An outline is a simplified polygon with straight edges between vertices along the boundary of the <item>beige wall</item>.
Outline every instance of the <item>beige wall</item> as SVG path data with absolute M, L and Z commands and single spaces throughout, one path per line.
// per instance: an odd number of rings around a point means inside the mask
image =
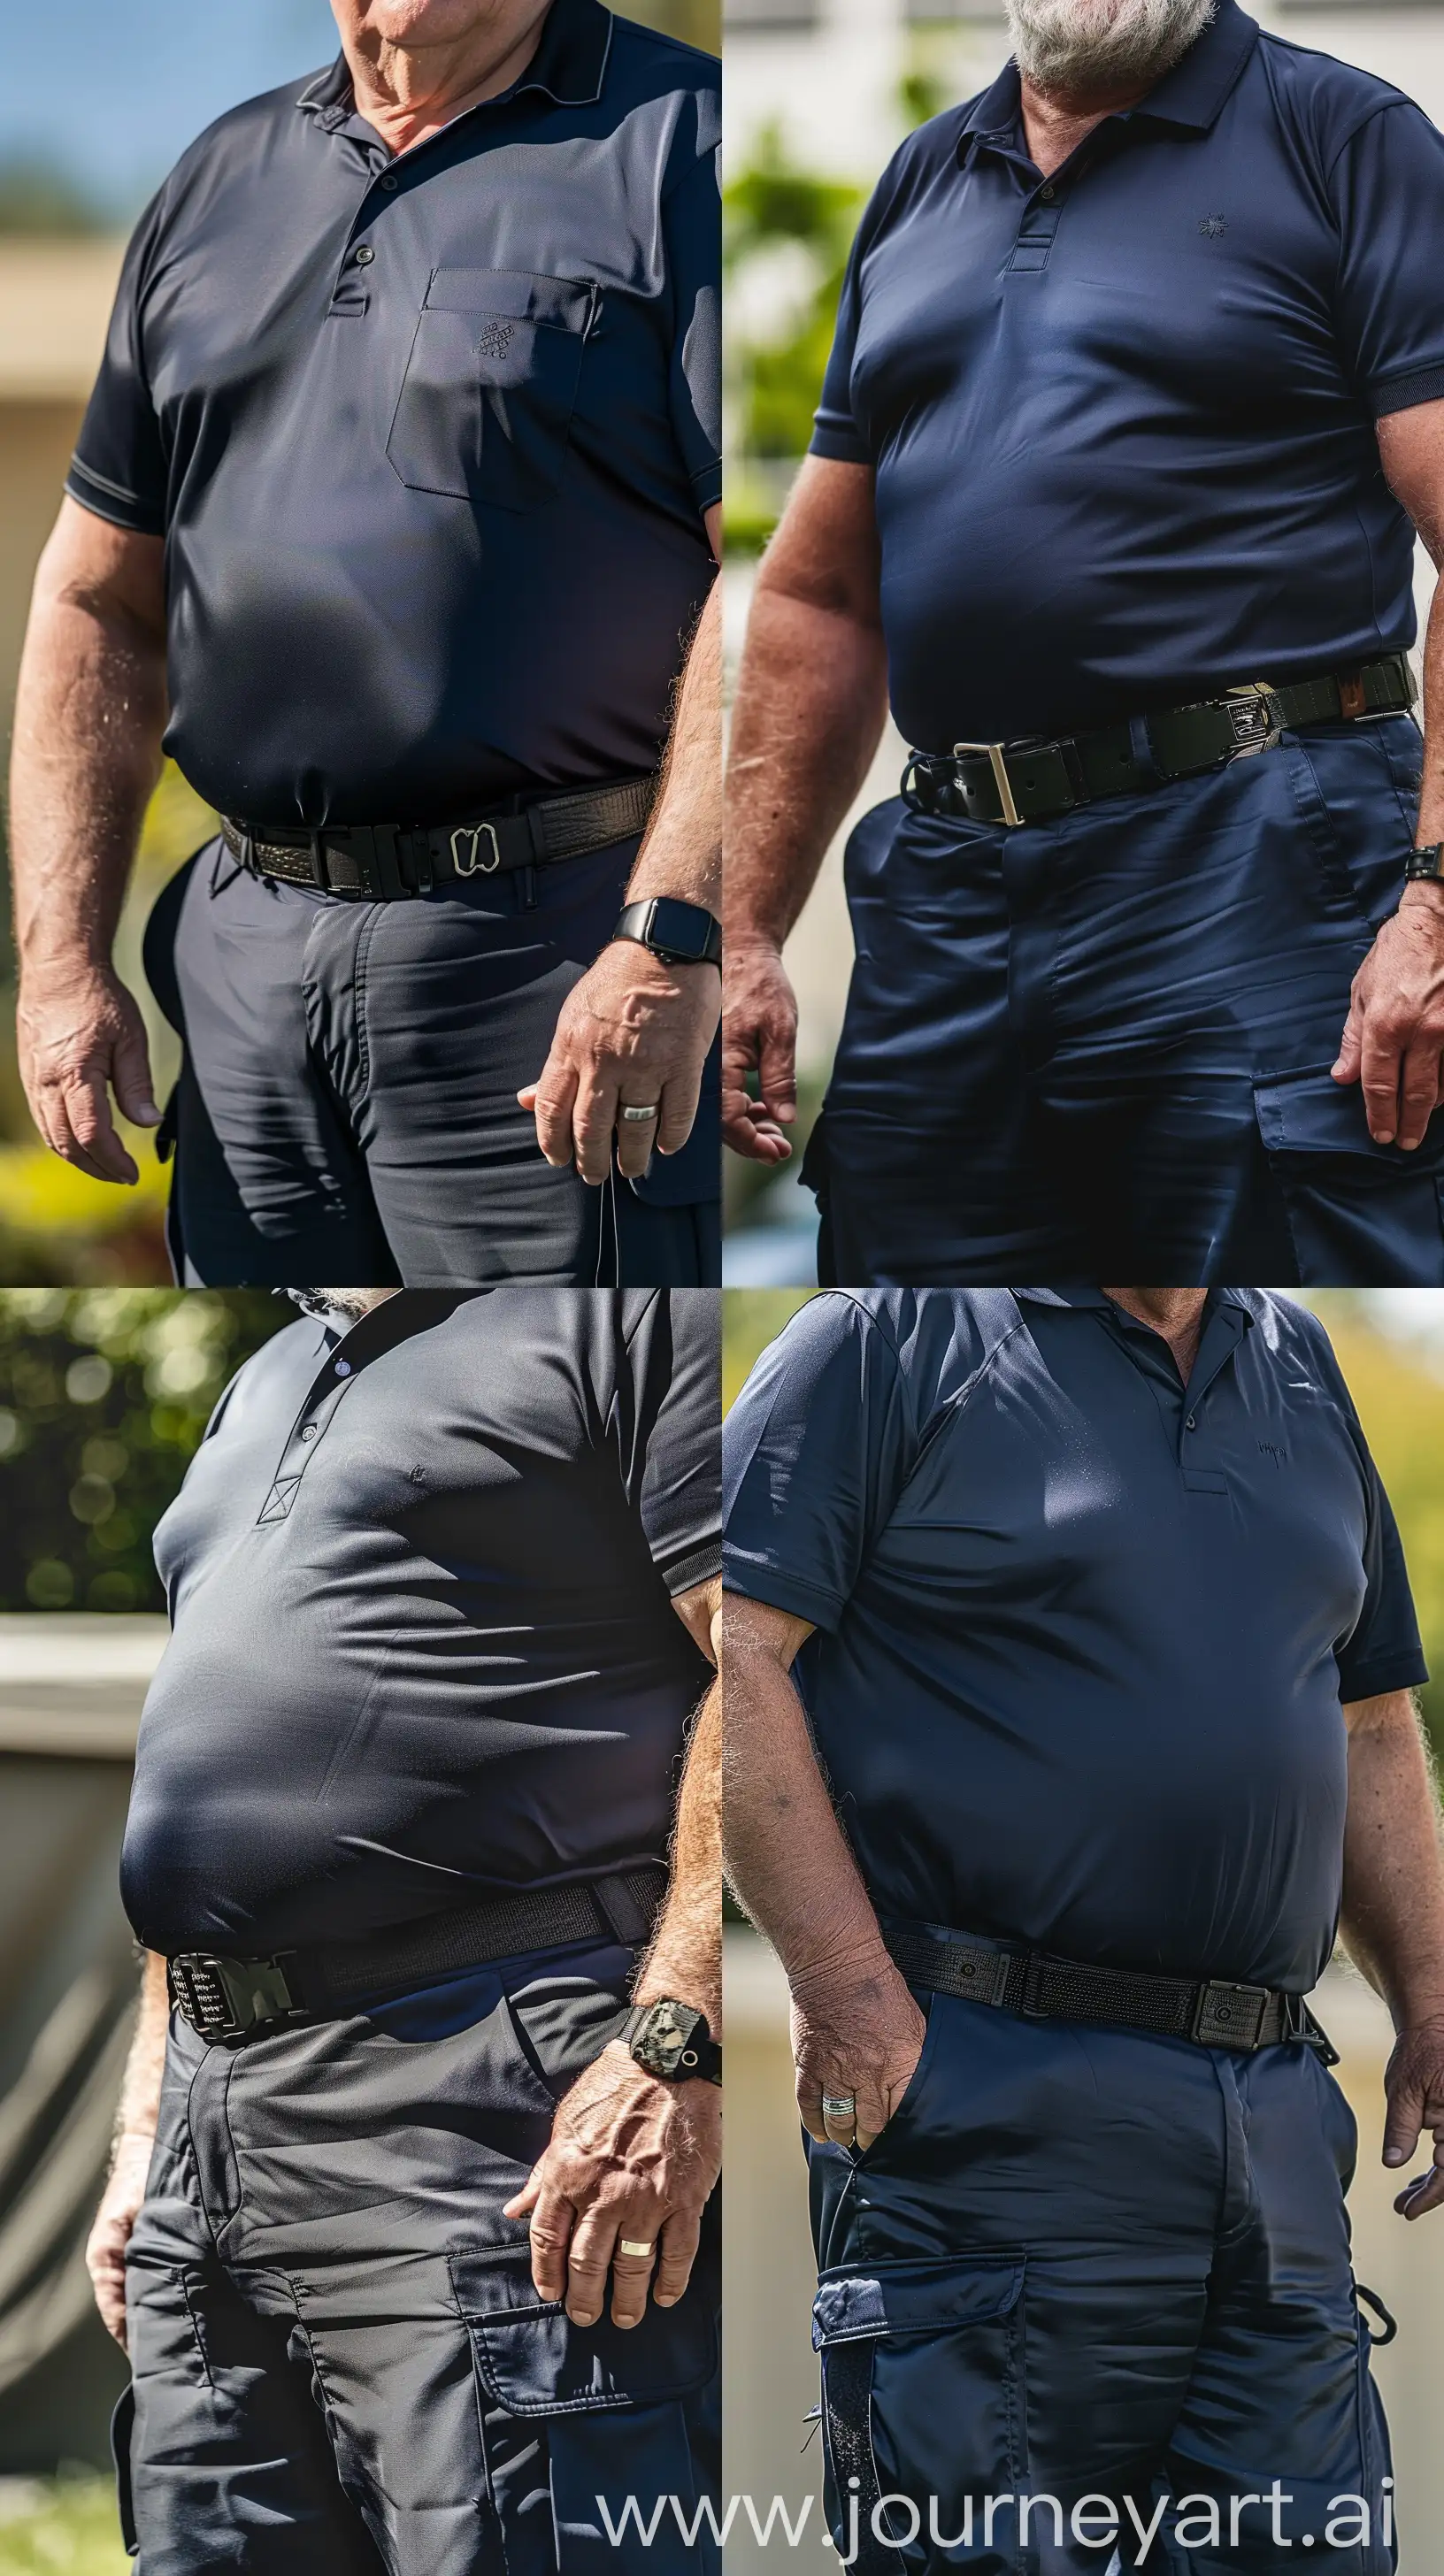
M 809 2317 L 813 2281 L 802 2152 L 792 2093 L 784 1988 L 774 1956 L 750 1931 L 728 1937 L 725 2352 L 726 2488 L 765 2500 L 781 2493 L 794 2516 L 803 2496 L 821 2485 L 818 2439 L 800 2456 L 807 2411 L 817 2403 L 817 2368 L 810 2348 Z M 1399 2337 L 1377 2357 L 1377 2376 L 1391 2422 L 1398 2492 L 1402 2576 L 1437 2576 L 1444 2532 L 1444 2445 L 1438 2436 L 1444 2381 L 1444 2212 L 1408 2226 L 1390 2206 L 1398 2184 L 1379 2163 L 1382 2123 L 1382 2072 L 1391 2036 L 1386 2013 L 1355 1977 L 1331 1972 L 1315 2001 L 1344 2060 L 1338 2071 L 1360 2124 L 1360 2168 L 1351 2198 L 1357 2276 L 1377 2292 L 1399 2321 Z M 802 2546 L 793 2553 L 779 2534 L 771 2548 L 759 2550 L 746 2524 L 728 2542 L 725 2576 L 776 2576 L 784 2568 L 818 2565 L 819 2507 L 815 2504 Z

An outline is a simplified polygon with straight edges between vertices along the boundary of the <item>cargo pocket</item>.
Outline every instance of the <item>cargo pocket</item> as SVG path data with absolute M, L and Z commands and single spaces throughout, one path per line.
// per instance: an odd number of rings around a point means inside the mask
M 120 2395 L 112 2414 L 110 2426 L 110 2440 L 116 2482 L 118 2516 L 125 2551 L 132 2557 L 139 2555 L 133 2505 L 131 2455 L 135 2415 L 135 2393 L 133 2383 L 129 2383 Z
M 649 2306 L 640 2325 L 624 2332 L 605 2318 L 592 2328 L 574 2327 L 560 2305 L 538 2300 L 524 2251 L 451 2256 L 450 2267 L 457 2303 L 470 2335 L 487 2463 L 488 2501 L 500 2531 L 508 2576 L 541 2576 L 554 2565 L 558 2576 L 587 2576 L 636 2563 L 661 2576 L 709 2576 L 719 2561 L 707 2505 L 716 2506 L 694 2452 L 692 2410 L 715 2378 L 719 2356 L 716 2307 L 704 2278 L 670 2311 Z M 511 2473 L 519 2430 L 526 2427 L 545 2458 L 522 2445 L 530 2467 L 520 2480 Z M 550 2490 L 550 2513 L 536 2512 L 542 2483 Z M 546 2554 L 537 2558 L 538 2537 L 544 2534 Z
M 386 450 L 391 466 L 406 486 L 524 513 L 552 498 L 560 481 L 580 379 L 584 344 L 596 310 L 598 290 L 590 283 L 501 270 L 442 269 L 433 273 L 416 328 Z
M 1361 1090 L 1335 1083 L 1327 1069 L 1318 1067 L 1259 1081 L 1253 1086 L 1259 1135 L 1286 1214 L 1300 1285 L 1444 1285 L 1444 1112 L 1435 1112 L 1421 1145 L 1412 1153 L 1378 1144 L 1369 1135 Z
M 900 2570 L 929 2568 L 963 2545 L 974 2576 L 1007 2576 L 1025 2566 L 1015 2500 L 1027 2465 L 1022 2331 L 1025 2260 L 1008 2254 L 992 2258 L 946 2257 L 823 2273 L 814 2306 L 813 2343 L 821 2355 L 827 2510 L 839 2552 L 867 2576 L 899 2576 Z

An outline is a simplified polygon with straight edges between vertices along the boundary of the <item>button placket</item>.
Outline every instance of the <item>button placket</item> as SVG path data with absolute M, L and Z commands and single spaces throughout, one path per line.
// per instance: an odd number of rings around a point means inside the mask
M 333 1351 L 318 1370 L 286 1441 L 266 1503 L 258 1517 L 260 1524 L 285 1519 L 289 1514 L 307 1464 L 330 1425 L 340 1401 L 360 1373 L 360 1366 Z

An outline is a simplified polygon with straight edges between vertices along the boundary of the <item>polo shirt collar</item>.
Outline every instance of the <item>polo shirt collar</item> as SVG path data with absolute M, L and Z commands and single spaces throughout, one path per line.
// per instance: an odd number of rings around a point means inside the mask
M 1089 1283 L 1073 1283 L 1054 1287 L 1018 1287 L 1011 1291 L 1015 1299 L 1058 1307 L 1099 1310 L 1126 1316 L 1126 1311 L 1106 1296 L 1102 1288 Z M 1256 1318 L 1245 1294 L 1236 1288 L 1221 1286 L 1209 1289 L 1205 1309 L 1206 1314 L 1222 1308 L 1238 1311 L 1245 1326 L 1251 1326 Z
M 532 90 L 539 90 L 561 105 L 593 104 L 601 95 L 612 34 L 612 13 L 597 0 L 553 0 L 533 59 L 510 88 L 479 104 L 490 106 Z M 296 105 L 332 128 L 353 108 L 351 75 L 343 53 L 302 89 Z
M 1141 117 L 1204 131 L 1212 126 L 1259 37 L 1259 24 L 1232 0 L 1220 0 L 1215 15 L 1180 60 L 1134 108 L 1115 112 L 1119 122 Z M 1022 146 L 1020 78 L 1015 60 L 1010 60 L 964 115 L 958 146 L 959 159 L 965 162 L 978 142 L 1015 147 Z

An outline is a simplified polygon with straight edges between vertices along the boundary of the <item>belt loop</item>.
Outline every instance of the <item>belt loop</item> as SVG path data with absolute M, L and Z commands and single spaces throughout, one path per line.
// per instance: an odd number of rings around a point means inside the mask
M 328 894 L 331 890 L 326 860 L 323 830 L 318 827 L 308 827 L 308 837 L 310 848 L 312 878 L 317 889 Z
M 624 1878 L 615 1875 L 592 1882 L 592 1893 L 605 1923 L 621 1946 L 633 1949 L 640 1947 L 650 1936 L 651 1925 L 641 1905 Z
M 1167 783 L 1165 775 L 1158 763 L 1154 750 L 1147 716 L 1131 716 L 1128 721 L 1132 757 L 1141 774 L 1155 784 Z

